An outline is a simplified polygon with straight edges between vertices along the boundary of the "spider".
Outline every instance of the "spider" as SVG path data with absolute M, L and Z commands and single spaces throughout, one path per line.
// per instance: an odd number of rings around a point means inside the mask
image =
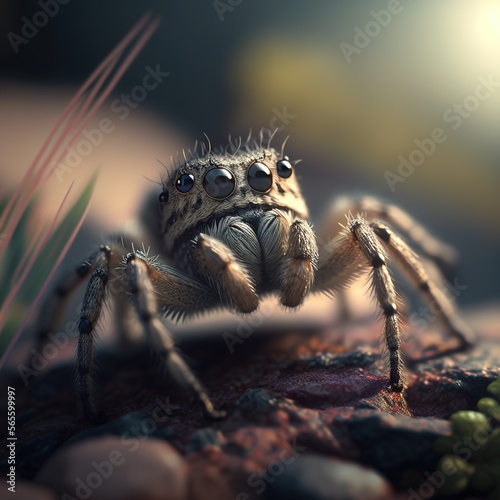
M 143 226 L 153 229 L 151 237 L 162 244 L 163 250 L 160 256 L 152 258 L 144 251 L 127 252 L 123 237 L 113 237 L 60 281 L 43 311 L 37 334 L 38 342 L 43 345 L 70 293 L 86 280 L 87 286 L 78 323 L 76 386 L 85 419 L 91 422 L 101 421 L 105 416 L 92 399 L 92 363 L 95 326 L 100 317 L 107 289 L 115 304 L 122 330 L 130 329 L 125 311 L 131 312 L 158 357 L 158 363 L 165 373 L 175 374 L 177 379 L 195 395 L 207 416 L 215 418 L 224 416 L 224 411 L 215 409 L 206 391 L 178 353 L 163 316 L 178 318 L 222 307 L 244 315 L 256 311 L 262 296 L 276 292 L 282 305 L 291 309 L 299 308 L 308 294 L 318 292 L 339 293 L 356 277 L 369 269 L 372 289 L 382 313 L 389 361 L 388 389 L 400 392 L 405 388 L 401 347 L 401 316 L 394 282 L 388 267 L 388 257 L 399 267 L 441 320 L 447 332 L 458 339 L 458 346 L 441 352 L 440 355 L 463 350 L 473 344 L 474 334 L 457 314 L 452 304 L 440 290 L 439 277 L 432 279 L 418 256 L 392 228 L 405 232 L 410 240 L 420 246 L 425 255 L 437 261 L 446 261 L 451 253 L 450 247 L 438 241 L 404 211 L 371 198 L 353 199 L 339 207 L 334 204 L 322 224 L 330 238 L 316 236 L 308 219 L 308 210 L 300 189 L 294 163 L 284 153 L 284 143 L 280 151 L 263 144 L 262 133 L 259 139 L 252 139 L 217 150 L 204 145 L 200 154 L 195 153 L 178 163 L 161 183 L 162 189 L 158 204 L 143 215 Z M 342 227 L 337 224 L 340 214 L 347 214 L 347 223 Z M 121 283 L 118 288 L 110 283 Z

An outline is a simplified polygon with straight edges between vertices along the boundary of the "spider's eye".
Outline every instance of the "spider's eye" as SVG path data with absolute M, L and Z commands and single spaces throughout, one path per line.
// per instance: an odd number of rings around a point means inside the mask
M 159 196 L 159 202 L 164 205 L 165 204 L 167 203 L 169 198 L 169 194 L 168 191 L 164 190 Z
M 216 199 L 223 199 L 231 195 L 235 187 L 235 179 L 232 173 L 228 169 L 217 167 L 209 170 L 205 175 L 203 182 L 203 186 L 209 197 Z
M 264 164 L 259 162 L 255 162 L 250 166 L 248 170 L 247 175 L 248 182 L 251 188 L 257 191 L 265 193 L 271 189 L 273 181 L 273 177 L 271 172 L 269 168 Z
M 186 193 L 190 191 L 194 185 L 194 183 L 195 179 L 193 175 L 189 174 L 183 174 L 176 180 L 175 185 L 178 191 L 182 193 Z
M 283 178 L 288 178 L 292 175 L 293 169 L 293 168 L 290 162 L 286 159 L 282 159 L 277 162 L 277 167 L 278 175 Z

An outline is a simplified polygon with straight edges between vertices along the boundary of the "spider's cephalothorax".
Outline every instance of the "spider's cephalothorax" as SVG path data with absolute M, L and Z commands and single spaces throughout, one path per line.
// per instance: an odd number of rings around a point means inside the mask
M 184 240 L 187 235 L 211 221 L 253 209 L 266 210 L 276 208 L 293 212 L 300 218 L 307 219 L 308 212 L 289 158 L 280 154 L 273 149 L 241 149 L 234 155 L 213 153 L 185 162 L 171 174 L 164 184 L 160 199 L 162 214 L 162 233 L 166 251 L 173 254 L 179 242 Z
M 302 270 L 303 283 L 293 282 L 282 298 L 283 305 L 294 307 L 301 303 L 310 285 L 317 260 L 317 250 L 314 235 L 307 223 L 308 211 L 289 158 L 272 149 L 254 148 L 247 146 L 239 149 L 235 154 L 212 153 L 183 163 L 169 177 L 160 196 L 161 212 L 161 234 L 165 250 L 177 268 L 210 285 L 215 285 L 219 293 L 215 300 L 234 307 L 241 312 L 251 312 L 258 307 L 258 297 L 261 293 L 280 289 L 283 271 L 291 264 L 287 259 L 287 246 L 291 228 L 295 244 L 307 268 Z M 224 287 L 221 282 L 224 276 L 227 281 Z M 222 268 L 231 265 L 231 272 Z M 230 284 L 231 292 L 225 289 Z
M 438 263 L 449 262 L 454 255 L 450 247 L 438 241 L 406 213 L 396 207 L 385 205 L 371 198 L 345 201 L 331 205 L 321 225 L 323 232 L 317 236 L 308 221 L 308 211 L 300 190 L 293 162 L 283 153 L 255 141 L 220 151 L 209 150 L 178 165 L 161 184 L 159 234 L 150 238 L 162 241 L 163 253 L 154 259 L 139 251 L 127 252 L 121 238 L 114 238 L 101 247 L 58 285 L 55 296 L 45 308 L 38 335 L 39 342 L 43 343 L 55 325 L 55 318 L 68 294 L 81 282 L 89 280 L 78 325 L 77 386 L 85 417 L 95 421 L 100 415 L 91 399 L 93 335 L 108 288 L 115 303 L 120 333 L 130 329 L 129 318 L 134 316 L 157 355 L 161 369 L 177 374 L 177 379 L 196 395 L 208 415 L 219 416 L 202 386 L 176 351 L 163 316 L 181 317 L 224 306 L 238 313 L 252 313 L 265 293 L 277 293 L 282 304 L 290 308 L 300 306 L 309 292 L 338 293 L 365 270 L 371 270 L 372 289 L 382 312 L 389 359 L 389 387 L 399 392 L 404 388 L 397 293 L 388 266 L 388 256 L 403 271 L 445 327 L 459 342 L 454 347 L 443 349 L 439 355 L 462 349 L 472 344 L 474 335 L 456 313 L 454 307 L 441 291 L 440 274 L 432 281 L 423 264 L 407 243 L 385 223 L 406 233 L 410 241 L 419 247 L 424 255 Z M 150 227 L 157 214 L 157 205 L 153 211 L 145 214 L 144 227 Z M 347 215 L 347 223 L 341 227 L 337 222 Z M 109 282 L 123 285 L 110 287 Z

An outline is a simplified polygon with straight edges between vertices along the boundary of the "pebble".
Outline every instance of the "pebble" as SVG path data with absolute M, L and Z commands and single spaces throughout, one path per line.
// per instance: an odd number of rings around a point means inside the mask
M 267 474 L 263 476 L 259 483 L 253 483 L 263 494 L 265 490 L 265 498 L 285 498 L 289 500 L 329 500 L 333 498 L 337 500 L 389 500 L 395 497 L 391 486 L 384 478 L 373 470 L 355 463 L 315 454 L 308 454 L 297 457 L 291 464 L 283 465 L 280 472 L 279 464 L 274 467 L 268 467 Z M 240 498 L 244 498 L 243 493 Z
M 153 439 L 141 440 L 134 437 L 119 438 L 109 436 L 80 442 L 62 448 L 43 465 L 36 477 L 37 482 L 48 486 L 56 490 L 62 500 L 71 500 L 77 498 L 90 498 L 94 500 L 180 500 L 186 498 L 187 484 L 187 464 L 175 449 L 167 443 Z

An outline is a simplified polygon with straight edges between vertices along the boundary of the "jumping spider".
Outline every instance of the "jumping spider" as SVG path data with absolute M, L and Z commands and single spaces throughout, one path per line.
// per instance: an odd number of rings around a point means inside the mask
M 162 191 L 159 197 L 159 229 L 152 237 L 161 241 L 164 250 L 158 259 L 139 251 L 127 252 L 123 238 L 112 238 L 59 283 L 43 312 L 36 338 L 43 344 L 70 293 L 81 283 L 88 282 L 78 323 L 77 372 L 77 388 L 85 418 L 93 423 L 103 416 L 92 401 L 92 361 L 94 329 L 99 319 L 107 288 L 118 311 L 132 310 L 148 341 L 159 355 L 160 363 L 166 372 L 174 373 L 196 396 L 208 416 L 222 416 L 223 412 L 215 410 L 205 390 L 177 352 L 162 315 L 180 317 L 222 307 L 241 313 L 250 313 L 256 310 L 262 297 L 270 293 L 278 293 L 282 305 L 295 309 L 302 304 L 307 294 L 317 292 L 337 293 L 364 270 L 369 269 L 372 288 L 384 317 L 384 328 L 389 357 L 389 388 L 400 392 L 404 386 L 397 293 L 387 265 L 388 255 L 403 272 L 440 319 L 447 332 L 458 338 L 459 346 L 443 352 L 448 353 L 471 346 L 475 336 L 463 322 L 419 259 L 403 239 L 386 224 L 405 232 L 411 241 L 421 247 L 424 254 L 438 261 L 444 259 L 450 248 L 434 238 L 402 210 L 371 199 L 352 200 L 343 213 L 364 214 L 347 217 L 347 225 L 338 228 L 339 211 L 332 208 L 323 224 L 331 238 L 321 245 L 308 220 L 308 210 L 301 193 L 293 163 L 284 153 L 263 144 L 262 138 L 216 151 L 206 148 L 180 164 L 162 182 Z M 144 226 L 151 228 L 158 219 L 158 205 L 143 218 Z M 118 314 L 122 329 L 127 330 L 126 315 Z M 120 288 L 108 286 L 113 282 L 122 283 Z

